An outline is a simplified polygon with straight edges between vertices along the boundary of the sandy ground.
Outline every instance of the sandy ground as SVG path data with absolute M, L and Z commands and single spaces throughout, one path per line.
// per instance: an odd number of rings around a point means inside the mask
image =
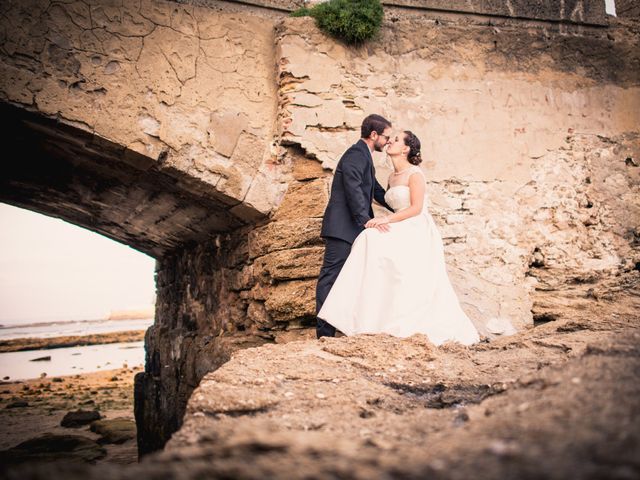
M 134 367 L 95 372 L 85 374 L 0 383 L 0 450 L 8 449 L 22 442 L 39 436 L 45 433 L 82 435 L 94 440 L 98 439 L 99 435 L 90 431 L 88 425 L 77 428 L 67 428 L 60 426 L 61 421 L 68 412 L 80 410 L 98 410 L 104 419 L 127 418 L 134 421 L 133 408 L 133 377 L 142 368 Z M 107 456 L 97 462 L 127 464 L 137 462 L 137 447 L 135 438 L 119 445 L 104 445 L 107 451 Z M 7 408 L 10 404 L 21 401 L 27 402 L 28 406 Z

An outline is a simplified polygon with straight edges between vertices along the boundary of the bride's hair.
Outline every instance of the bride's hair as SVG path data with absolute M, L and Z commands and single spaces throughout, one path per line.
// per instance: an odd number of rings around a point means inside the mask
M 404 131 L 404 144 L 410 148 L 408 155 L 408 160 L 411 164 L 415 165 L 419 165 L 422 161 L 421 152 L 421 144 L 418 138 L 410 131 Z

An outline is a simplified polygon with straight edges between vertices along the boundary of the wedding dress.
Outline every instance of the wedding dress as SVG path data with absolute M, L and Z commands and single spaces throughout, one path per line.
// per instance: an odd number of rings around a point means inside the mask
M 366 228 L 354 241 L 351 252 L 318 315 L 346 335 L 365 333 L 386 333 L 400 337 L 406 337 L 416 333 L 425 333 L 434 344 L 439 345 L 447 341 L 457 341 L 467 345 L 479 341 L 478 332 L 461 308 L 446 271 L 442 239 L 432 217 L 428 211 L 428 199 L 425 193 L 423 211 L 418 215 L 389 225 L 390 231 L 382 232 L 374 228 Z M 419 167 L 414 166 L 391 176 L 385 200 L 396 212 L 410 206 L 409 177 L 416 172 L 425 178 Z

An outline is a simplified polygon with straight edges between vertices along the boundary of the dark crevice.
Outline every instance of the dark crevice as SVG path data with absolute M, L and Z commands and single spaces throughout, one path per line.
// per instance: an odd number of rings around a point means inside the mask
M 543 325 L 556 320 L 560 317 L 556 314 L 555 314 L 547 312 L 545 313 L 537 314 L 533 314 L 534 326 L 535 327 Z
M 268 407 L 262 407 L 264 408 L 248 409 L 243 409 L 224 411 L 203 411 L 204 414 L 209 416 L 216 417 L 222 415 L 235 418 L 240 417 L 247 416 L 251 417 L 259 414 L 268 412 L 271 409 Z
M 506 391 L 502 385 L 457 385 L 448 386 L 443 383 L 438 383 L 434 385 L 409 385 L 395 382 L 385 383 L 385 385 L 404 394 L 406 398 L 410 398 L 418 402 L 423 402 L 426 408 L 442 409 L 455 407 L 464 405 L 481 403 L 485 399 L 492 396 Z

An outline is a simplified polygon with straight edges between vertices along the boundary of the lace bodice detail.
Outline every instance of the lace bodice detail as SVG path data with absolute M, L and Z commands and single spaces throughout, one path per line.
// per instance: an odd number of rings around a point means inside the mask
M 424 175 L 421 169 L 417 166 L 413 166 L 398 174 L 394 173 L 390 174 L 389 183 L 389 187 L 385 195 L 385 200 L 387 204 L 393 208 L 395 212 L 407 208 L 411 205 L 410 198 L 409 177 L 415 173 L 419 173 L 424 181 Z M 426 211 L 428 204 L 428 199 L 425 192 L 424 204 L 423 211 Z

